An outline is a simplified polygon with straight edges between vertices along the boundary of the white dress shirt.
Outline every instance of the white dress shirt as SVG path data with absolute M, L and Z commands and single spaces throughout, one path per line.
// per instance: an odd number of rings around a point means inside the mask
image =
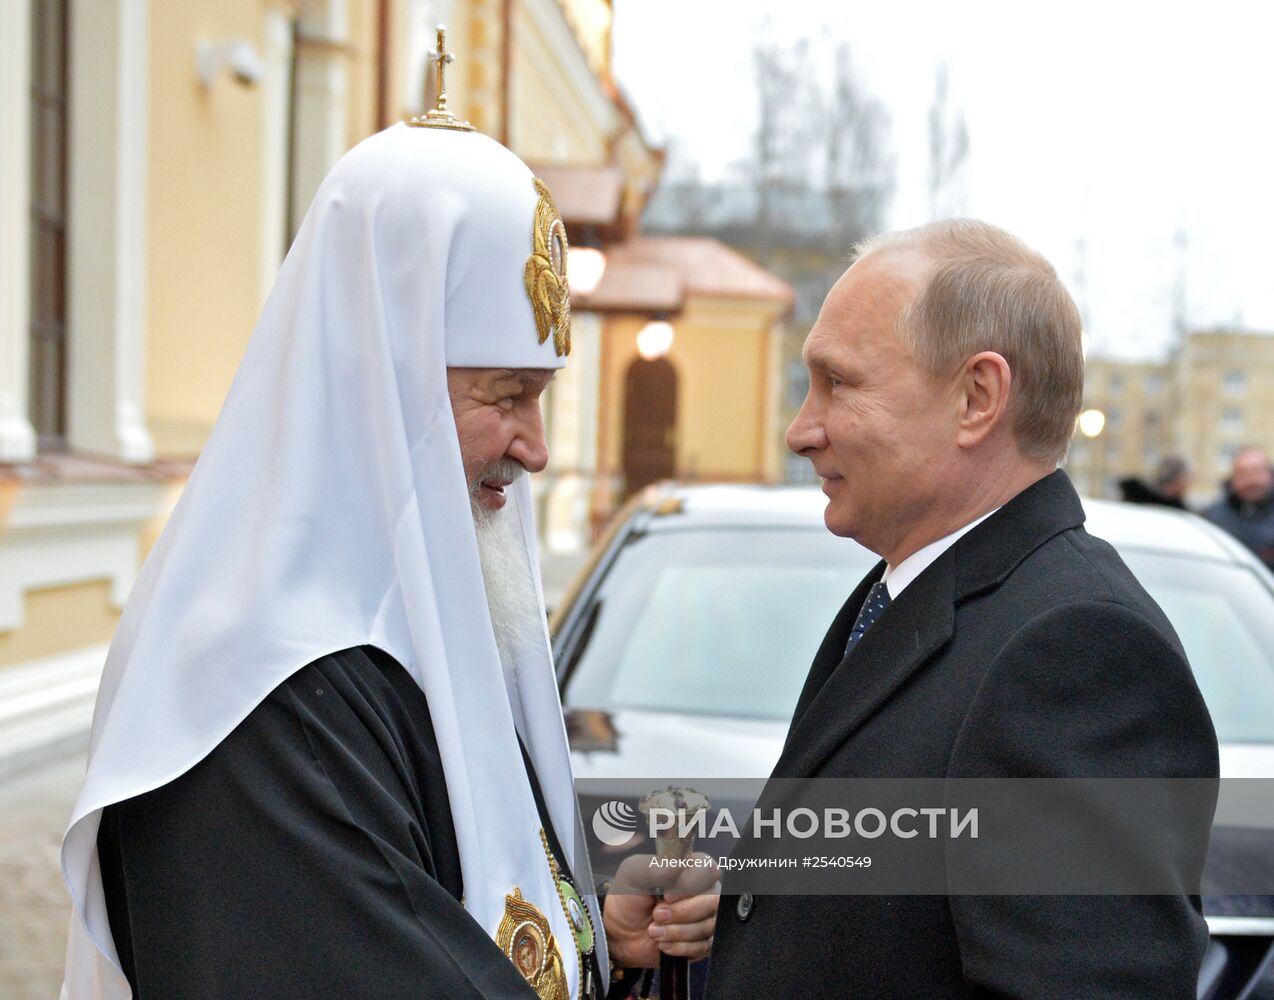
M 882 579 L 886 584 L 891 600 L 896 599 L 902 591 L 961 537 L 1000 509 L 998 507 L 953 532 L 923 547 L 904 559 L 898 566 L 887 566 Z

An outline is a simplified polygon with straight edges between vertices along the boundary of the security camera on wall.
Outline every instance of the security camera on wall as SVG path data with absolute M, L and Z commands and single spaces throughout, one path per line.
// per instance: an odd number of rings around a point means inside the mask
M 197 46 L 197 74 L 204 89 L 210 90 L 218 73 L 224 68 L 229 70 L 237 82 L 245 86 L 253 86 L 264 76 L 265 66 L 263 60 L 251 43 L 242 38 L 221 42 L 200 41 Z

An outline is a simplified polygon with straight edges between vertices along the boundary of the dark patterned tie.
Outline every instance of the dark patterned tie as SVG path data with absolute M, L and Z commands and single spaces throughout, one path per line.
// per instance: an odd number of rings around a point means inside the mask
M 878 581 L 872 585 L 856 620 L 846 644 L 847 655 L 861 639 L 867 630 L 879 617 L 889 605 L 891 601 L 885 581 Z

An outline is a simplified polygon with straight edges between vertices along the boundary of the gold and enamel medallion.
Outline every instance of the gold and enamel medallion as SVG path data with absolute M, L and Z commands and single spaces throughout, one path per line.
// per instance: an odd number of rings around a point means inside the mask
M 557 887 L 558 895 L 573 936 L 577 954 L 580 983 L 587 984 L 590 978 L 591 967 L 587 961 L 595 946 L 595 937 L 591 916 L 584 901 L 567 875 L 563 873 L 550 847 L 545 830 L 541 828 L 540 833 L 541 841 L 552 876 Z M 581 990 L 583 996 L 586 992 L 583 985 Z
M 558 892 L 563 904 L 578 950 L 585 955 L 592 950 L 594 943 L 592 925 L 585 903 L 568 880 L 560 877 L 557 882 Z
M 542 1000 L 570 1000 L 568 983 L 561 951 L 550 929 L 548 918 L 541 910 L 523 898 L 520 888 L 514 885 L 512 892 L 506 895 L 505 911 L 497 930 L 496 943 Z

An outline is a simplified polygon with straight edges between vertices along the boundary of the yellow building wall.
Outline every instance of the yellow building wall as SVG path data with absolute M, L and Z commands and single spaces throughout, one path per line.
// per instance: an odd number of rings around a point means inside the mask
M 351 148 L 364 138 L 378 131 L 378 65 L 379 51 L 378 28 L 379 10 L 375 0 L 348 0 L 349 36 L 345 50 L 348 75 L 347 126 L 347 148 Z M 395 122 L 391 100 L 386 111 L 390 118 L 386 125 Z
M 683 322 L 685 329 L 681 381 L 685 412 L 678 437 L 678 466 L 685 474 L 705 478 L 765 478 L 764 452 L 766 421 L 765 404 L 769 348 L 768 327 L 764 312 L 747 305 L 737 306 L 693 299 L 688 302 Z
M 0 535 L 4 532 L 7 527 L 9 515 L 21 487 L 16 480 L 6 478 L 0 480 Z
M 265 202 L 266 178 L 265 86 L 241 86 L 223 72 L 206 91 L 194 71 L 197 41 L 247 38 L 261 54 L 266 51 L 265 14 L 269 9 L 293 10 L 292 5 L 256 0 L 187 0 L 150 4 L 150 60 L 146 398 L 147 420 L 159 455 L 193 454 L 203 447 L 260 311 L 265 226 L 283 226 L 283 218 L 265 218 Z M 347 147 L 371 132 L 375 125 L 377 36 L 375 0 L 352 0 L 346 6 L 348 43 L 335 57 L 347 61 Z
M 783 410 L 783 395 L 785 383 L 784 350 L 784 329 L 777 314 L 772 319 L 768 340 L 768 352 L 766 356 L 766 394 L 764 400 L 767 422 L 762 431 L 763 453 L 763 478 L 769 482 L 781 482 L 785 477 L 785 457 L 788 453 L 785 440 L 786 429 L 790 422 Z
M 675 340 L 668 357 L 677 371 L 678 391 L 676 475 L 680 478 L 743 480 L 776 480 L 779 457 L 775 452 L 771 406 L 774 305 L 770 303 L 689 299 L 682 314 L 674 320 Z M 636 336 L 646 320 L 638 317 L 615 316 L 606 324 L 602 379 L 603 421 L 598 449 L 610 474 L 622 474 L 622 443 L 625 374 L 637 355 Z
M 110 641 L 121 614 L 111 606 L 111 584 L 104 580 L 66 586 L 33 590 L 26 593 L 22 626 L 13 632 L 0 632 L 0 668 Z
M 195 74 L 195 40 L 246 37 L 261 49 L 261 0 L 203 0 L 199 2 L 149 4 L 151 23 L 148 289 L 146 386 L 147 418 L 159 454 L 197 452 L 208 435 L 256 318 L 262 234 L 263 112 L 260 87 L 242 88 L 223 75 L 205 92 Z
M 467 65 L 467 72 L 460 74 L 465 89 L 457 95 L 466 111 L 463 116 L 479 130 L 497 139 L 503 136 L 503 124 L 501 120 L 503 97 L 503 9 L 499 0 L 468 0 L 467 4 L 457 4 L 457 14 L 453 19 L 466 32 L 458 38 L 458 45 L 448 47 Z M 459 13 L 462 7 L 468 7 L 465 17 Z
M 604 74 L 610 72 L 611 36 L 613 22 L 613 14 L 609 0 L 560 0 L 566 17 L 576 34 L 594 72 Z

